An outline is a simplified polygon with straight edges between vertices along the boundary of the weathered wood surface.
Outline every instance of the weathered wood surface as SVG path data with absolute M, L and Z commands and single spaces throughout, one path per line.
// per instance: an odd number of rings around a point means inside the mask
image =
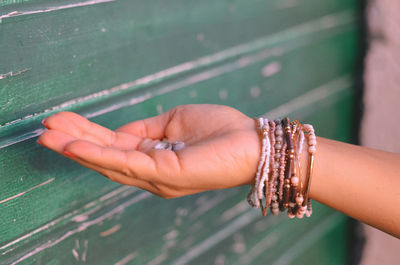
M 351 142 L 354 97 L 353 72 L 357 52 L 356 1 L 244 1 L 107 1 L 48 1 L 0 1 L 0 264 L 292 264 L 296 258 L 296 264 L 343 264 L 346 254 L 347 218 L 318 204 L 312 218 L 295 222 L 286 218 L 261 217 L 258 211 L 250 209 L 244 199 L 249 187 L 204 193 L 173 200 L 163 200 L 137 188 L 121 186 L 36 144 L 35 139 L 43 131 L 40 120 L 62 109 L 75 111 L 105 126 L 114 129 L 130 121 L 155 115 L 180 104 L 195 103 L 210 103 L 230 105 L 251 116 L 264 114 L 268 117 L 292 116 L 314 124 L 319 135 Z

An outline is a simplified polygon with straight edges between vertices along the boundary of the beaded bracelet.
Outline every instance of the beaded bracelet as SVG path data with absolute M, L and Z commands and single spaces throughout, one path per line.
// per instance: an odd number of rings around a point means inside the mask
M 269 135 L 269 129 L 270 131 L 269 123 L 267 119 L 264 119 L 264 124 L 262 130 L 263 135 L 266 140 L 265 158 L 264 163 L 262 167 L 262 171 L 257 191 L 258 191 L 258 197 L 261 201 L 264 197 L 265 191 L 264 193 L 265 182 L 269 183 L 268 182 L 268 177 L 270 169 L 270 163 L 271 147 L 271 143 Z
M 297 199 L 300 195 L 299 189 L 300 179 L 298 159 L 297 144 L 297 140 L 299 137 L 299 124 L 297 120 L 296 120 L 292 122 L 291 123 L 291 133 L 293 145 L 293 166 L 290 181 L 290 196 L 288 206 L 288 217 L 290 218 L 294 218 L 298 208 L 296 202 Z
M 316 144 L 317 144 L 315 132 L 313 126 L 309 124 L 306 124 L 303 126 L 306 131 L 308 135 L 308 142 L 309 146 L 308 150 L 309 156 L 309 162 L 307 170 L 307 181 L 305 185 L 304 199 L 302 207 L 306 207 L 306 211 L 305 213 L 308 218 L 312 213 L 312 209 L 311 200 L 308 196 L 310 186 L 313 167 L 314 160 L 314 156 L 316 152 Z
M 247 197 L 249 204 L 255 208 L 261 208 L 262 215 L 266 216 L 269 208 L 273 215 L 277 215 L 281 211 L 287 211 L 288 218 L 303 218 L 305 214 L 308 218 L 312 213 L 312 209 L 311 200 L 308 195 L 311 182 L 314 158 L 316 151 L 316 138 L 314 128 L 309 124 L 302 125 L 297 120 L 290 122 L 290 118 L 285 118 L 281 120 L 270 121 L 264 118 L 255 118 L 255 120 L 261 141 L 261 156 L 258 165 L 254 183 Z M 301 155 L 303 151 L 305 139 L 307 140 L 308 150 L 307 172 L 305 176 L 301 176 Z

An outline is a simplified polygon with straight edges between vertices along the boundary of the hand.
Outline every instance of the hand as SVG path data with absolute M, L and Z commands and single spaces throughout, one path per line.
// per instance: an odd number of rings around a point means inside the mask
M 205 105 L 184 105 L 178 106 L 160 115 L 146 119 L 129 123 L 114 131 L 108 129 L 90 121 L 76 113 L 68 112 L 60 112 L 44 120 L 43 124 L 49 129 L 38 138 L 38 143 L 76 161 L 82 165 L 94 170 L 114 181 L 127 185 L 137 186 L 164 198 L 172 198 L 209 190 L 228 188 L 252 183 L 255 175 L 260 154 L 260 142 L 253 119 L 230 107 L 219 105 Z M 159 140 L 176 141 L 182 141 L 186 144 L 184 148 L 175 152 L 168 150 L 157 150 L 152 148 Z

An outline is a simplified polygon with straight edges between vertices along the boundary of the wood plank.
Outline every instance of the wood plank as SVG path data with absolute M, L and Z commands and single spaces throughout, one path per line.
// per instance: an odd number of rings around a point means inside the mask
M 212 103 L 232 106 L 250 116 L 265 114 L 269 117 L 288 115 L 314 124 L 318 135 L 351 142 L 355 95 L 352 82 L 358 42 L 356 1 L 298 1 L 289 0 L 269 1 L 225 0 L 217 1 L 175 0 L 171 1 L 101 0 L 4 0 L 0 4 L 0 181 L 0 264 L 7 264 L 213 264 L 292 264 L 343 264 L 346 256 L 347 218 L 320 204 L 315 204 L 315 214 L 308 220 L 289 220 L 283 216 L 263 218 L 246 204 L 245 198 L 249 187 L 207 192 L 172 200 L 165 200 L 133 187 L 121 186 L 35 143 L 35 139 L 43 130 L 41 119 L 61 110 L 75 111 L 113 130 L 130 121 L 155 115 L 180 104 L 197 103 Z

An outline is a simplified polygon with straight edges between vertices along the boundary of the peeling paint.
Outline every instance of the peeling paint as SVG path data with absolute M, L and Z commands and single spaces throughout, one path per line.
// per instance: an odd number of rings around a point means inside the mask
M 72 250 L 72 253 L 75 259 L 78 261 L 80 260 L 84 262 L 86 261 L 88 246 L 88 240 L 85 239 L 83 243 L 83 251 L 81 253 L 83 254 L 79 254 L 80 246 L 80 242 L 77 238 L 75 241 L 75 246 Z
M 3 15 L 0 16 L 0 20 L 6 18 L 13 16 L 30 15 L 35 14 L 46 13 L 60 10 L 78 7 L 93 5 L 103 3 L 115 1 L 116 0 L 89 0 L 91 1 L 82 2 L 71 4 L 57 6 L 49 7 L 45 9 L 34 10 L 28 11 L 14 11 L 10 13 Z
M 259 97 L 261 93 L 261 89 L 257 86 L 252 86 L 254 87 L 251 87 L 250 91 L 250 95 L 254 98 L 255 98 Z
M 77 261 L 79 261 L 79 255 L 76 249 L 72 249 L 72 253 L 74 257 L 76 260 Z
M 223 228 L 198 244 L 187 250 L 183 255 L 179 257 L 175 260 L 168 264 L 175 265 L 182 265 L 190 263 L 191 261 L 210 249 L 223 240 L 227 238 L 243 227 L 247 226 L 254 220 L 259 217 L 258 211 L 249 211 L 233 221 Z
M 246 250 L 246 244 L 243 235 L 241 233 L 237 233 L 235 234 L 234 234 L 233 238 L 234 244 L 233 242 L 232 248 L 233 252 L 239 254 L 244 253 Z
M 19 12 L 17 11 L 13 11 L 5 15 L 8 16 L 13 16 L 19 14 Z M 1 16 L 0 18 L 2 18 Z
M 224 193 L 220 193 L 216 196 L 208 200 L 203 203 L 199 204 L 199 207 L 191 213 L 190 218 L 191 220 L 195 219 L 204 214 L 208 211 L 212 209 L 217 205 L 226 199 L 232 196 L 234 194 L 228 194 L 228 192 Z
M 159 103 L 156 107 L 157 112 L 158 114 L 162 114 L 163 112 L 163 106 L 160 104 Z
M 115 265 L 124 265 L 131 261 L 132 260 L 136 257 L 136 252 L 133 252 L 131 253 L 119 261 L 114 264 Z
M 10 71 L 10 72 L 4 74 L 0 74 L 0 80 L 3 79 L 7 78 L 8 77 L 14 77 L 21 74 L 31 70 L 33 68 L 28 68 L 15 72 Z
M 15 265 L 41 252 L 46 249 L 50 248 L 58 244 L 71 236 L 81 232 L 92 226 L 100 223 L 107 219 L 108 219 L 124 211 L 128 207 L 140 201 L 152 196 L 151 193 L 143 192 L 137 196 L 119 205 L 115 208 L 101 216 L 89 221 L 82 223 L 74 229 L 67 232 L 60 237 L 54 240 L 50 240 L 43 244 L 37 247 L 33 250 L 24 254 L 24 255 L 9 265 Z
M 10 197 L 2 200 L 1 199 L 0 204 L 1 204 L 14 199 L 24 195 L 29 192 L 45 185 L 50 183 L 56 179 L 54 178 L 52 178 L 40 184 L 30 188 L 29 189 L 25 191 Z
M 22 236 L 2 246 L 0 246 L 0 250 L 6 250 L 3 254 L 9 251 L 4 249 L 6 249 L 11 247 L 23 241 L 28 239 L 37 234 L 45 231 L 55 226 L 59 223 L 61 223 L 70 218 L 71 221 L 75 221 L 73 216 L 78 214 L 83 211 L 98 204 L 98 202 L 103 202 L 106 200 L 111 199 L 110 202 L 112 202 L 131 194 L 126 194 L 126 190 L 132 190 L 134 192 L 138 190 L 134 188 L 126 186 L 124 186 L 115 190 L 114 190 L 103 196 L 98 200 L 90 202 L 81 208 L 66 214 L 65 215 L 50 222 Z M 102 204 L 103 206 L 107 206 L 108 202 Z M 74 243 L 79 245 L 79 240 Z M 96 209 L 100 209 L 97 206 Z
M 201 42 L 204 41 L 204 37 L 205 37 L 204 33 L 198 33 L 196 37 L 197 37 L 197 40 Z
M 84 240 L 84 250 L 82 254 L 82 261 L 85 262 L 86 260 L 88 248 L 88 240 Z
M 195 90 L 191 90 L 193 91 L 190 91 L 190 97 L 192 98 L 196 98 L 197 96 L 197 92 Z
M 172 230 L 166 234 L 164 235 L 164 239 L 167 240 L 175 240 L 179 234 L 179 231 L 174 229 L 175 230 Z
M 161 253 L 159 256 L 158 256 L 152 260 L 148 263 L 145 265 L 158 265 L 162 263 L 163 261 L 167 259 L 168 255 L 166 252 Z
M 215 265 L 224 265 L 226 261 L 226 256 L 223 254 L 218 254 L 215 259 L 214 264 Z
M 247 202 L 245 201 L 241 201 L 243 202 L 240 202 L 231 208 L 227 210 L 223 213 L 219 219 L 219 222 L 226 222 L 231 220 L 235 217 L 241 214 L 249 209 L 249 206 Z
M 263 67 L 261 71 L 263 76 L 265 77 L 269 77 L 276 74 L 281 71 L 281 65 L 280 63 L 275 61 L 270 63 L 264 67 Z
M 242 265 L 253 264 L 254 259 L 266 252 L 270 247 L 276 245 L 274 244 L 278 242 L 279 237 L 277 232 L 272 232 L 265 237 L 260 241 L 254 245 L 251 249 L 241 255 L 239 260 L 238 261 L 235 265 Z
M 106 237 L 118 231 L 121 227 L 121 225 L 119 224 L 117 225 L 116 225 L 107 230 L 104 231 L 100 233 L 100 236 L 105 237 Z
M 228 97 L 228 91 L 225 89 L 223 89 L 219 91 L 219 96 L 221 100 L 226 100 Z

